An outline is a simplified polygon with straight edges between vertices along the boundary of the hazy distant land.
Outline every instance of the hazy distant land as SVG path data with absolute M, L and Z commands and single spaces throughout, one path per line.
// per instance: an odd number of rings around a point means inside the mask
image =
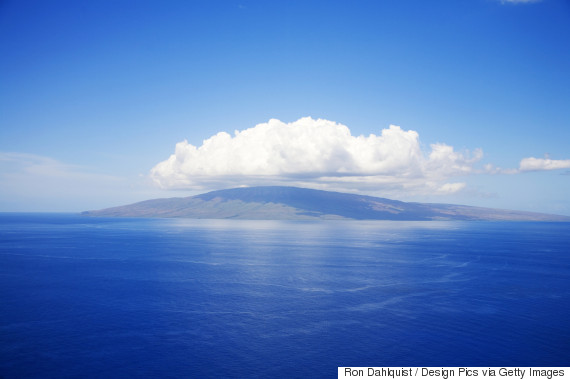
M 190 197 L 157 199 L 144 201 L 128 205 L 98 210 L 83 212 L 85 216 L 118 217 L 202 218 L 207 219 L 257 219 L 290 220 L 346 219 L 361 220 L 392 220 L 413 221 L 436 220 L 529 221 L 570 221 L 570 217 L 538 213 L 477 207 L 460 205 L 405 202 L 375 197 L 293 187 L 248 187 L 214 191 Z

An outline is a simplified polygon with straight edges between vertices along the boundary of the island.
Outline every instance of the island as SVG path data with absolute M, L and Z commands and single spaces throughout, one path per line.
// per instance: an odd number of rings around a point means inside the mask
M 518 221 L 547 221 L 570 222 L 570 217 L 565 216 L 521 211 L 486 208 L 461 205 L 406 202 L 371 196 L 294 187 L 271 186 L 237 188 L 214 191 L 194 196 L 157 199 L 149 200 L 127 205 L 98 210 L 86 211 L 81 215 L 95 217 L 134 217 L 167 218 L 230 219 L 271 220 L 329 220 L 333 219 L 414 221 L 447 220 Z

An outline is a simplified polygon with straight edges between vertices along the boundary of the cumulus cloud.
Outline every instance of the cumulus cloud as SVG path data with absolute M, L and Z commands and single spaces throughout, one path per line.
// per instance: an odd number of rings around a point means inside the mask
M 540 158 L 528 157 L 530 158 L 525 158 L 520 161 L 519 169 L 521 172 L 528 171 L 545 171 L 570 168 L 570 159 L 566 160 L 555 160 L 547 158 Z
M 479 148 L 472 153 L 455 151 L 453 147 L 442 143 L 432 144 L 427 154 L 422 151 L 418 133 L 392 125 L 382 130 L 379 135 L 353 136 L 347 126 L 328 120 L 307 117 L 288 124 L 275 119 L 242 131 L 235 131 L 233 136 L 225 132 L 221 132 L 204 141 L 201 146 L 195 146 L 185 141 L 176 144 L 175 151 L 168 159 L 156 165 L 151 171 L 151 178 L 163 188 L 183 188 L 202 189 L 245 185 L 278 184 L 288 183 L 292 185 L 311 183 L 313 187 L 344 189 L 400 188 L 428 190 L 433 193 L 453 193 L 465 188 L 465 183 L 455 182 L 447 183 L 448 179 L 454 176 L 469 174 L 473 171 L 473 164 L 481 159 L 483 153 Z

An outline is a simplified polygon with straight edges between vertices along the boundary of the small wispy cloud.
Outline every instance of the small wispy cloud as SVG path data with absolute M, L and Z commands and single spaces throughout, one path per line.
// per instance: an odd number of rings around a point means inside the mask
M 27 153 L 11 152 L 0 152 L 0 209 L 7 211 L 77 211 L 109 206 L 122 202 L 131 202 L 148 198 L 147 193 L 157 195 L 156 191 L 147 190 L 144 183 L 148 178 L 134 178 L 120 177 L 98 172 L 89 167 L 70 164 L 49 157 Z
M 521 159 L 518 168 L 504 169 L 487 163 L 484 167 L 483 173 L 492 174 L 517 174 L 526 172 L 541 171 L 550 171 L 570 168 L 570 159 L 564 160 L 560 160 L 550 159 L 548 156 L 544 158 L 540 158 L 530 157 Z
M 570 168 L 570 159 L 564 160 L 557 160 L 546 158 L 540 158 L 528 157 L 530 158 L 525 158 L 520 161 L 519 169 L 521 172 L 530 171 L 546 171 L 562 169 L 566 169 Z

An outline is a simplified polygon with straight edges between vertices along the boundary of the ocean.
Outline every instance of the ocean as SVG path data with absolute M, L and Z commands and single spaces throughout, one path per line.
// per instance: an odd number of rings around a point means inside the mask
M 570 366 L 570 223 L 498 222 L 271 221 L 89 218 L 71 214 L 5 214 L 0 214 L 0 378 L 7 378 L 194 377 L 263 378 L 336 377 L 338 366 Z

